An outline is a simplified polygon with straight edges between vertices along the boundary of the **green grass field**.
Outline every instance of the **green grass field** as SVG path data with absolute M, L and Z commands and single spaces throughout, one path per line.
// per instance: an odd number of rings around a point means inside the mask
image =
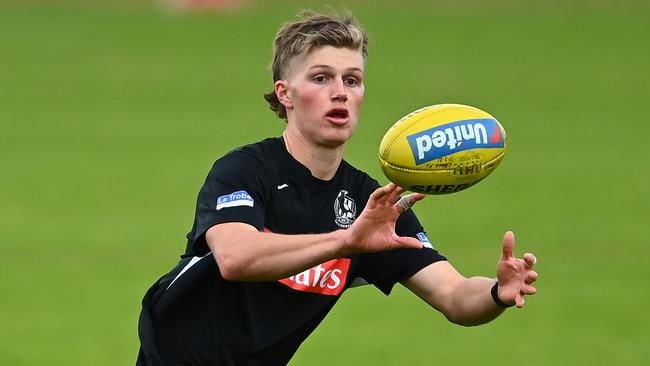
M 650 6 L 635 1 L 616 5 L 605 2 L 507 2 L 428 5 L 417 1 L 375 4 L 359 1 L 347 5 L 368 29 L 372 42 L 367 63 L 366 100 L 359 131 L 348 147 L 348 160 L 385 182 L 375 158 L 383 132 L 402 115 L 428 104 L 451 102 L 475 105 L 495 115 L 506 128 L 511 146 L 505 160 L 490 178 L 470 190 L 450 196 L 430 197 L 415 208 L 438 249 L 465 275 L 494 275 L 502 233 L 511 228 L 518 236 L 518 253 L 528 249 L 538 255 L 538 292 L 522 311 L 513 309 L 489 325 L 472 328 L 456 327 L 398 285 L 389 298 L 370 287 L 350 290 L 316 332 L 303 345 L 290 365 L 647 365 L 650 359 L 647 305 L 650 301 L 649 148 L 650 125 L 644 111 L 649 99 Z M 270 89 L 271 41 L 278 27 L 302 8 L 294 3 L 256 5 L 235 13 L 174 15 L 148 6 L 0 5 L 0 259 L 0 365 L 133 365 L 137 350 L 137 319 L 144 290 L 177 262 L 192 222 L 196 195 L 213 160 L 234 147 L 281 133 L 284 124 L 274 118 L 260 95 Z

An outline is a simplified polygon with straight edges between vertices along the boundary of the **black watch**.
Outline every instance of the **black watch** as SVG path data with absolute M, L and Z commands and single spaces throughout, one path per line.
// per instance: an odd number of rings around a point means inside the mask
M 508 308 L 513 306 L 516 304 L 507 304 L 500 300 L 498 296 L 498 281 L 495 281 L 495 282 L 491 289 L 491 295 L 495 303 L 500 307 L 504 308 Z

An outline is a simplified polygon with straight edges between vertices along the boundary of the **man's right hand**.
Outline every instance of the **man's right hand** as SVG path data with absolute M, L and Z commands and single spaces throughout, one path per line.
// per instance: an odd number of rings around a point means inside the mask
M 397 218 L 408 209 L 398 203 L 401 194 L 405 192 L 404 188 L 399 187 L 392 182 L 385 186 L 377 189 L 372 193 L 363 211 L 351 226 L 345 232 L 345 242 L 350 254 L 362 252 L 375 252 L 403 248 L 422 248 L 422 244 L 417 239 L 410 237 L 400 237 L 395 232 L 395 226 Z M 424 194 L 416 193 L 401 198 L 408 201 L 405 205 L 409 207 L 426 197 Z

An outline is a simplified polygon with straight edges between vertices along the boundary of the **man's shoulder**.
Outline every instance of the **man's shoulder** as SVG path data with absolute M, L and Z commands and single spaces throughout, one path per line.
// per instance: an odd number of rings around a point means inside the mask
M 282 142 L 275 138 L 267 138 L 267 139 L 254 143 L 238 147 L 233 149 L 216 159 L 212 166 L 208 175 L 211 177 L 220 177 L 232 175 L 243 176 L 262 176 L 267 177 L 275 174 L 277 163 L 275 162 L 278 158 L 278 145 L 282 147 Z
M 245 170 L 249 168 L 253 168 L 270 167 L 272 161 L 277 160 L 279 149 L 283 143 L 277 138 L 268 138 L 261 141 L 237 147 L 229 151 L 217 159 L 214 164 L 214 168 L 221 165 L 234 166 L 240 169 Z
M 255 158 L 261 161 L 272 159 L 282 147 L 283 144 L 279 137 L 272 137 L 256 142 L 238 147 L 225 154 L 224 157 L 229 156 L 238 156 L 236 157 L 245 156 Z

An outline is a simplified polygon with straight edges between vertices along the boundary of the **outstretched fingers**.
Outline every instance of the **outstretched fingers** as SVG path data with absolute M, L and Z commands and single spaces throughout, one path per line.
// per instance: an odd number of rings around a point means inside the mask
M 537 260 L 536 256 L 531 253 L 525 253 L 523 257 L 526 269 L 531 270 L 537 262 Z
M 395 186 L 397 187 L 389 194 L 388 200 L 387 198 L 387 203 L 392 204 L 393 204 L 401 197 L 399 196 L 407 190 L 399 186 Z
M 417 202 L 427 197 L 423 194 L 417 193 L 413 193 L 400 197 L 394 205 L 398 209 L 400 214 L 405 212 L 413 206 Z
M 525 278 L 524 281 L 525 284 L 529 284 L 529 285 L 533 283 L 537 280 L 538 275 L 537 272 L 531 270 L 527 273 Z
M 423 247 L 422 243 L 419 240 L 412 237 L 399 237 L 399 236 L 394 240 L 402 247 L 407 248 L 422 249 Z
M 384 201 L 385 200 L 387 195 L 394 189 L 395 189 L 395 185 L 391 186 L 392 182 L 389 185 L 377 188 L 370 196 L 370 198 L 367 204 L 368 208 L 373 208 Z
M 377 201 L 375 200 L 380 200 L 386 193 L 386 186 L 382 187 L 380 187 L 375 190 L 371 195 L 371 199 Z
M 520 293 L 517 294 L 515 298 L 515 303 L 518 308 L 522 308 L 525 304 L 524 294 L 520 292 Z
M 503 240 L 502 257 L 503 261 L 514 257 L 515 240 L 514 233 L 511 231 L 507 231 L 504 236 Z
M 397 190 L 399 187 L 393 183 L 389 183 L 388 185 L 381 187 L 377 188 L 371 195 L 371 199 L 378 203 L 383 202 L 390 198 L 391 194 L 393 194 L 395 190 Z
M 531 285 L 524 285 L 521 290 L 521 293 L 525 295 L 534 295 L 536 292 L 537 291 L 535 287 Z
M 385 186 L 376 189 L 371 195 L 371 199 L 368 204 L 372 207 L 374 207 L 378 205 L 386 207 L 390 207 L 391 205 L 401 207 L 400 213 L 402 213 L 412 206 L 416 202 L 424 198 L 426 196 L 422 194 L 412 194 L 400 198 L 402 193 L 406 192 L 405 188 L 398 186 L 393 183 L 390 183 Z

